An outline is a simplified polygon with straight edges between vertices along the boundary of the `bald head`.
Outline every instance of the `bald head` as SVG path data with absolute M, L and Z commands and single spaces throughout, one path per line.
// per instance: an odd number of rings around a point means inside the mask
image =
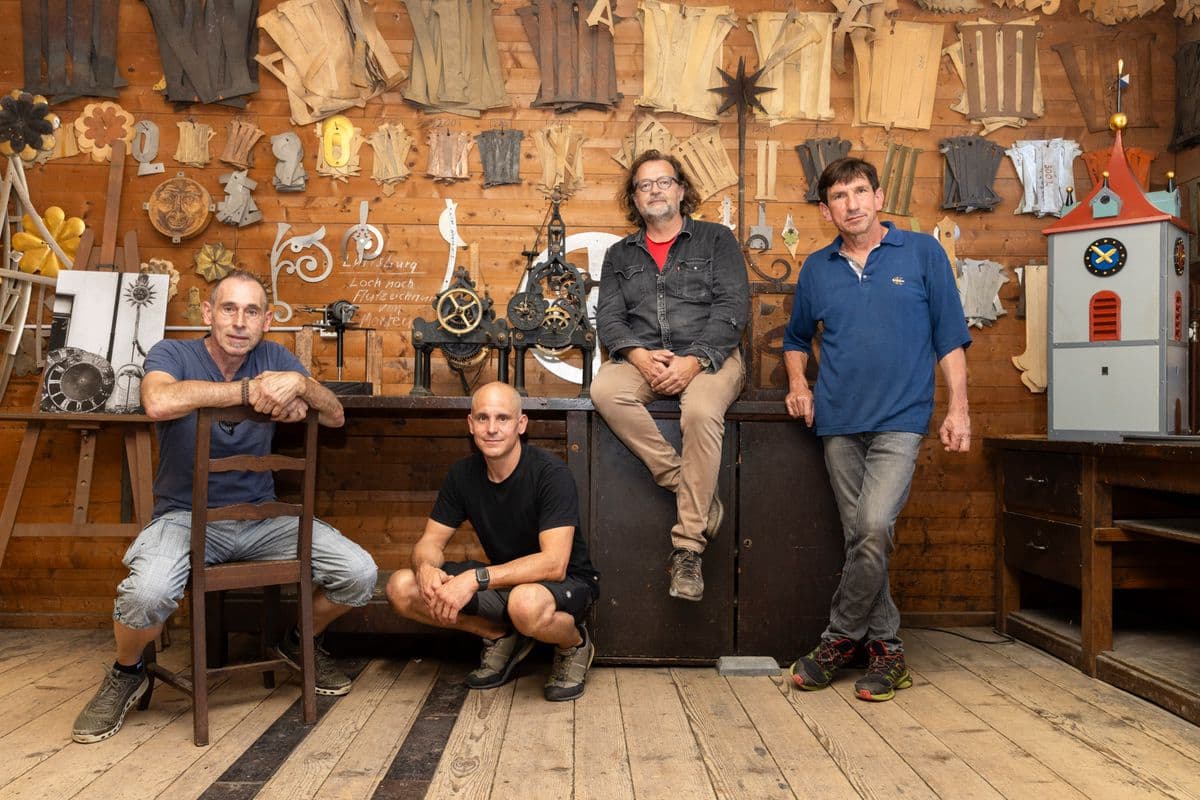
M 514 416 L 520 415 L 522 398 L 519 393 L 511 386 L 502 382 L 496 381 L 487 384 L 476 390 L 472 396 L 472 413 L 489 405 L 496 405 L 507 408 Z

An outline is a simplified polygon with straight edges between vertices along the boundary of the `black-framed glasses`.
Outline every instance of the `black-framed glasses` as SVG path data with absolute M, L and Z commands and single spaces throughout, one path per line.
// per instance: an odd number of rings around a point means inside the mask
M 663 176 L 656 179 L 643 179 L 636 182 L 635 187 L 638 192 L 645 193 L 649 192 L 655 185 L 660 190 L 664 191 L 669 190 L 674 184 L 682 184 L 678 178 L 671 176 Z

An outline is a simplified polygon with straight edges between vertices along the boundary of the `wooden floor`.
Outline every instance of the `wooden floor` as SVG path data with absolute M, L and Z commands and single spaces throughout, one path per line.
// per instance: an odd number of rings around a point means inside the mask
M 346 664 L 361 671 L 349 696 L 321 699 L 322 716 L 311 729 L 299 724 L 294 683 L 269 691 L 251 677 L 234 679 L 214 690 L 210 747 L 193 747 L 187 699 L 167 687 L 157 688 L 150 711 L 131 712 L 121 733 L 97 745 L 73 745 L 69 735 L 74 717 L 93 692 L 112 651 L 105 632 L 0 630 L 0 798 L 66 798 L 449 798 L 533 799 L 708 798 L 1034 798 L 1042 800 L 1200 797 L 1200 729 L 1023 644 L 984 644 L 939 632 L 911 630 L 904 633 L 914 685 L 890 703 L 869 704 L 851 698 L 852 674 L 843 675 L 829 691 L 798 692 L 780 678 L 721 678 L 711 669 L 593 668 L 585 697 L 574 703 L 548 704 L 540 698 L 546 663 L 526 665 L 519 680 L 497 690 L 466 692 L 460 681 L 467 664 L 429 659 L 360 659 Z M 186 649 L 176 644 L 163 657 L 182 668 Z M 959 634 L 994 641 L 991 631 L 964 628 Z

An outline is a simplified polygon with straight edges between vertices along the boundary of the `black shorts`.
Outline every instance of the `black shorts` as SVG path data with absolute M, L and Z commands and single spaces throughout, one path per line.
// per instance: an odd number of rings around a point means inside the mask
M 556 603 L 556 610 L 571 614 L 577 622 L 582 622 L 588 609 L 598 596 L 598 588 L 595 580 L 568 574 L 563 581 L 541 581 L 535 582 L 549 590 Z M 511 623 L 506 609 L 511 588 L 484 590 L 476 593 L 461 610 L 462 613 L 504 623 Z M 453 576 L 489 565 L 473 560 L 461 561 L 446 561 L 440 569 Z

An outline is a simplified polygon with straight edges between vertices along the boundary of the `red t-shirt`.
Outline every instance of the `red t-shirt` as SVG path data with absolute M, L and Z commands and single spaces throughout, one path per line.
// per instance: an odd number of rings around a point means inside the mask
M 677 236 L 670 239 L 664 242 L 656 242 L 652 240 L 647 236 L 645 240 L 648 251 L 656 263 L 660 272 L 663 270 L 670 249 Z

